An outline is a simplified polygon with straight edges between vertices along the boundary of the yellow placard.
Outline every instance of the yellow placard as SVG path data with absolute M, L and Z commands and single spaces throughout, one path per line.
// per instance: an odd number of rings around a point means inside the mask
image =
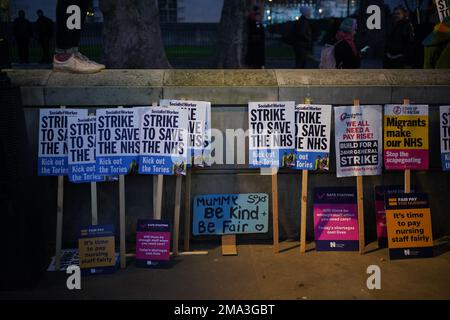
M 79 239 L 79 254 L 80 268 L 93 268 L 115 266 L 115 241 L 113 236 L 109 237 L 103 237 L 83 238 Z
M 429 142 L 428 141 L 428 116 L 394 116 L 390 115 L 388 116 L 384 116 L 384 148 L 393 150 L 408 149 L 428 149 Z
M 418 208 L 414 209 L 396 209 L 386 210 L 387 233 L 388 239 L 388 245 L 390 249 L 401 248 L 429 247 L 433 246 L 431 218 L 430 208 Z

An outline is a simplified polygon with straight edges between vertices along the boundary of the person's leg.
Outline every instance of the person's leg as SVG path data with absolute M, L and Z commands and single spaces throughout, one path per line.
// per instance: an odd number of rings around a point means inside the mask
M 67 19 L 72 15 L 67 13 L 67 8 L 72 5 L 76 5 L 80 8 L 81 18 L 81 28 L 82 28 L 85 21 L 86 13 L 88 8 L 89 0 L 58 0 L 56 10 L 56 47 L 55 49 L 56 53 L 72 53 L 77 50 L 80 42 L 81 34 L 81 29 L 75 29 L 70 30 L 67 26 Z
M 76 73 L 93 73 L 98 72 L 105 68 L 105 66 L 90 60 L 78 51 L 81 35 L 81 29 L 76 29 L 70 30 L 67 26 L 67 19 L 72 15 L 67 13 L 67 8 L 72 5 L 79 6 L 81 15 L 81 28 L 83 27 L 89 3 L 89 0 L 58 0 L 56 12 L 56 40 L 55 55 L 53 61 L 53 66 L 54 70 Z
M 19 60 L 19 63 L 24 63 L 24 57 L 23 40 L 21 39 L 16 39 L 17 47 L 18 56 Z

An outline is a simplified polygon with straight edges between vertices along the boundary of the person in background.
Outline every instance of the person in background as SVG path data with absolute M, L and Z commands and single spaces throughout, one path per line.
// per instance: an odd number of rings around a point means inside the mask
M 19 60 L 21 64 L 25 63 L 29 63 L 29 44 L 33 34 L 32 27 L 30 21 L 26 19 L 24 10 L 20 10 L 18 13 L 18 17 L 14 20 L 13 27 L 13 31 L 17 44 Z
M 450 17 L 446 17 L 443 22 L 436 25 L 433 32 L 428 35 L 423 42 L 424 47 L 425 45 L 424 60 L 424 68 L 450 69 Z
M 42 51 L 42 58 L 40 61 L 41 64 L 47 63 L 51 63 L 50 50 L 50 42 L 53 35 L 53 21 L 44 15 L 43 11 L 40 9 L 36 11 L 38 18 L 36 22 L 36 30 L 38 43 L 41 45 Z
M 67 28 L 67 19 L 72 16 L 73 13 L 67 13 L 67 8 L 72 5 L 75 5 L 79 7 L 81 12 L 81 28 L 83 27 L 85 20 L 89 4 L 89 0 L 58 0 L 56 10 L 56 41 L 55 54 L 53 60 L 53 68 L 55 71 L 59 71 L 75 73 L 95 73 L 103 70 L 105 66 L 91 60 L 79 52 L 79 47 L 81 35 L 81 29 L 71 29 Z
M 388 33 L 386 44 L 384 60 L 384 68 L 391 69 L 401 69 L 411 65 L 411 58 L 413 53 L 414 39 L 414 32 L 413 27 L 409 19 L 409 12 L 404 6 L 398 6 L 394 9 L 393 16 L 393 24 L 391 32 Z
M 247 65 L 251 68 L 255 68 L 259 69 L 264 67 L 265 61 L 265 32 L 264 27 L 262 23 L 262 17 L 260 12 L 258 6 L 254 6 L 252 11 L 249 15 L 247 20 L 248 28 L 248 48 L 247 52 L 246 61 Z
M 355 37 L 357 28 L 357 24 L 356 19 L 350 18 L 346 18 L 340 25 L 337 33 L 336 34 L 336 39 L 337 41 L 335 45 L 334 54 L 336 62 L 336 69 L 356 69 L 360 68 L 361 61 L 361 57 L 355 43 Z
M 312 29 L 309 20 L 311 16 L 311 7 L 301 7 L 300 10 L 301 15 L 298 21 L 294 24 L 293 37 L 293 45 L 295 56 L 296 68 L 300 68 L 304 69 L 306 67 L 306 63 L 308 54 L 311 50 L 312 46 Z

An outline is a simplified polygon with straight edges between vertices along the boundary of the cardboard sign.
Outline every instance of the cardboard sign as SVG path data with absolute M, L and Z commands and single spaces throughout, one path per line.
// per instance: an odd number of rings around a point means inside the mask
M 161 266 L 167 263 L 170 259 L 170 226 L 168 221 L 160 220 L 139 219 L 137 222 L 136 245 L 136 265 L 139 267 L 150 267 Z
M 204 164 L 203 152 L 205 147 L 205 139 L 207 136 L 205 131 L 208 127 L 207 120 L 207 107 L 210 102 L 198 101 L 172 100 L 161 100 L 160 103 L 163 106 L 180 107 L 178 108 L 186 109 L 188 114 L 188 134 L 189 132 L 188 141 L 189 145 L 188 152 L 188 160 L 187 165 L 192 165 L 202 167 Z
M 212 159 L 211 155 L 212 151 L 212 134 L 211 129 L 212 131 L 211 113 L 212 115 L 211 107 L 211 103 L 207 101 L 206 110 L 205 132 L 204 145 L 203 152 L 204 166 L 211 166 L 212 164 Z
M 96 136 L 96 153 L 97 173 L 103 175 L 124 175 L 130 172 L 136 172 L 137 166 L 137 159 L 139 152 L 140 145 L 139 128 L 139 114 L 136 109 L 115 108 L 111 109 L 97 109 Z
M 115 270 L 116 263 L 115 250 L 114 225 L 98 225 L 80 229 L 79 248 L 79 256 L 80 268 L 91 274 L 107 273 Z
M 428 105 L 385 105 L 384 128 L 384 162 L 387 170 L 403 170 L 407 169 L 418 170 L 424 170 L 428 169 L 429 158 L 428 153 Z
M 337 187 L 335 188 L 314 188 L 314 231 L 317 251 L 357 251 L 359 248 L 358 233 L 358 223 L 356 187 Z
M 353 106 L 335 107 L 335 136 L 337 177 L 377 175 L 381 174 L 382 166 L 382 147 L 381 124 L 382 110 L 381 106 L 375 105 L 371 106 Z
M 421 193 L 404 193 L 393 196 L 386 197 L 386 214 L 389 254 L 391 259 L 401 259 L 410 258 L 431 257 L 433 254 L 433 244 L 431 220 L 431 216 L 427 194 Z
M 442 167 L 444 171 L 450 170 L 450 106 L 440 106 L 440 125 L 441 147 L 441 153 Z
M 69 170 L 68 175 L 70 181 L 75 183 L 88 182 L 94 182 L 103 181 L 105 177 L 96 173 L 95 145 L 96 132 L 95 128 L 96 124 L 96 116 L 88 116 L 86 117 L 68 117 L 68 166 Z
M 139 157 L 139 173 L 144 174 L 167 175 L 185 175 L 186 171 L 186 164 L 188 160 L 188 113 L 186 109 L 175 107 L 151 107 L 141 117 L 140 135 L 141 137 L 141 145 Z
M 380 247 L 387 247 L 387 226 L 386 222 L 385 201 L 385 197 L 393 196 L 404 193 L 404 186 L 389 185 L 387 186 L 375 186 L 375 213 L 377 229 L 378 245 Z M 411 192 L 414 192 L 415 187 L 411 187 Z
M 287 102 L 249 102 L 249 165 L 256 168 L 267 167 L 295 167 L 294 152 L 294 112 L 295 104 L 292 100 Z
M 268 222 L 269 210 L 268 206 L 269 200 L 269 196 L 264 193 L 250 193 L 246 194 L 221 194 L 199 195 L 194 197 L 193 212 L 194 210 L 193 229 L 193 235 L 216 235 L 235 234 L 264 233 L 268 232 Z
M 331 105 L 314 105 L 300 104 L 295 107 L 294 124 L 295 122 L 295 168 L 301 170 L 329 170 L 330 131 L 331 123 Z
M 60 176 L 68 174 L 68 170 L 67 157 L 68 153 L 67 138 L 67 126 L 69 117 L 83 117 L 87 116 L 87 109 L 40 109 L 39 132 L 38 157 L 38 176 Z

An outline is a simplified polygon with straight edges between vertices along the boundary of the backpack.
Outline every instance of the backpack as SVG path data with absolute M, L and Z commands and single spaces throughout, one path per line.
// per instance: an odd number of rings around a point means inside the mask
M 325 44 L 321 51 L 320 61 L 319 68 L 322 69 L 336 69 L 335 50 L 336 43 L 335 45 Z
M 333 69 L 340 68 L 342 63 L 338 66 L 336 65 L 335 54 L 335 47 L 343 40 L 338 40 L 334 45 L 326 44 L 324 46 L 321 51 L 321 56 L 319 66 L 320 69 Z

